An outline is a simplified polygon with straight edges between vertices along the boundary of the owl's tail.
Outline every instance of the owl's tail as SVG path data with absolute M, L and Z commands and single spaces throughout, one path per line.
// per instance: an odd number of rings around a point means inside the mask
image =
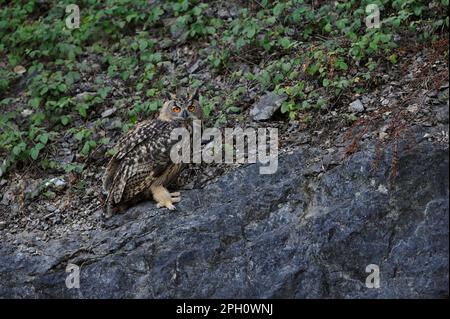
M 103 208 L 104 215 L 106 218 L 110 218 L 115 212 L 115 209 L 111 194 L 109 192 L 104 203 Z
M 114 193 L 111 188 L 107 196 L 102 209 L 106 218 L 109 218 L 116 214 L 120 213 L 124 211 L 129 207 L 129 203 L 127 202 L 122 202 L 116 203 L 114 197 Z
M 119 161 L 118 161 L 113 157 L 108 164 L 106 168 L 102 179 L 103 189 L 105 193 L 109 191 L 116 175 L 118 167 L 119 167 Z

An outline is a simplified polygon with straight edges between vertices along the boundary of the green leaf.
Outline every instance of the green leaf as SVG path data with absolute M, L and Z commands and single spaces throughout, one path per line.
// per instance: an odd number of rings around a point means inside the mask
M 283 113 L 283 114 L 289 111 L 291 103 L 286 101 L 282 103 L 281 108 L 281 113 Z
M 255 23 L 253 22 L 249 24 L 243 30 L 245 35 L 249 38 L 253 38 L 255 36 L 257 29 L 257 27 Z
M 314 65 L 309 66 L 307 70 L 308 74 L 312 75 L 311 76 L 315 74 L 319 69 L 319 66 L 316 64 L 312 64 Z
M 283 3 L 277 3 L 277 5 L 273 8 L 273 12 L 274 16 L 278 16 L 283 12 L 285 8 L 285 4 Z
M 290 71 L 291 67 L 291 63 L 282 63 L 281 67 L 282 67 L 283 72 L 288 73 L 286 72 Z
M 61 117 L 61 122 L 64 126 L 68 124 L 70 121 L 70 117 L 65 115 Z
M 198 6 L 197 6 L 192 9 L 192 13 L 197 16 L 198 16 L 202 13 L 202 9 Z
M 20 143 L 14 146 L 12 151 L 13 155 L 17 156 L 23 151 L 26 149 L 26 144 L 23 142 Z
M 139 47 L 140 51 L 144 51 L 148 46 L 148 42 L 147 41 L 143 39 L 139 39 L 138 42 L 139 40 Z
M 58 85 L 58 88 L 59 92 L 63 93 L 67 92 L 68 88 L 66 84 L 62 83 Z
M 281 46 L 285 49 L 287 49 L 291 46 L 291 42 L 289 38 L 288 37 L 285 37 L 281 38 L 279 42 Z
M 393 54 L 389 56 L 389 59 L 392 64 L 396 64 L 397 62 L 397 55 L 395 54 Z
M 148 107 L 149 111 L 155 111 L 157 110 L 159 105 L 159 101 L 154 101 L 150 102 Z
M 105 145 L 106 145 L 110 142 L 110 138 L 108 137 L 104 137 L 100 139 L 100 144 Z
M 48 199 L 52 199 L 56 197 L 56 193 L 50 190 L 48 190 L 42 194 Z
M 238 52 L 246 43 L 245 39 L 241 37 L 240 38 L 239 37 L 235 43 L 236 49 Z
M 40 91 L 39 93 L 41 96 L 46 94 L 48 92 L 49 88 L 48 86 L 44 86 Z
M 341 70 L 345 70 L 344 71 L 348 70 L 348 66 L 343 60 L 339 59 L 335 61 L 335 67 Z
M 338 20 L 336 23 L 336 25 L 339 30 L 343 30 L 345 28 L 346 24 L 348 21 L 348 19 L 344 18 L 345 19 Z
M 44 134 L 40 134 L 38 137 L 38 139 L 42 144 L 46 145 L 44 144 L 47 144 L 49 138 L 49 134 L 47 133 L 42 133 Z
M 30 99 L 29 104 L 32 108 L 37 109 L 39 107 L 41 100 L 41 98 L 37 97 Z
M 78 132 L 74 135 L 74 138 L 79 141 L 83 140 L 85 133 L 84 135 L 84 131 L 80 131 Z
M 90 145 L 89 141 L 86 141 L 81 151 L 82 155 L 86 156 L 89 155 L 90 149 Z
M 98 92 L 101 98 L 104 99 L 106 98 L 108 94 L 111 90 L 111 87 L 104 87 L 100 89 L 99 88 Z
M 88 106 L 85 104 L 80 104 L 78 107 L 78 111 L 80 115 L 80 116 L 85 117 L 87 117 L 87 112 Z
M 227 109 L 229 111 L 227 112 L 233 113 L 237 113 L 241 111 L 242 110 L 238 107 L 232 106 Z
M 301 107 L 303 109 L 309 109 L 310 107 L 310 105 L 308 101 L 303 101 Z
M 377 50 L 378 48 L 378 46 L 376 42 L 375 41 L 371 41 L 373 42 L 370 42 L 369 47 L 373 50 Z
M 30 151 L 30 157 L 34 160 L 36 160 L 38 158 L 40 150 L 42 150 L 44 148 L 44 144 L 40 143 L 37 143 Z
M 129 71 L 123 71 L 122 73 L 121 71 L 121 76 L 122 80 L 126 81 L 130 76 L 131 75 Z

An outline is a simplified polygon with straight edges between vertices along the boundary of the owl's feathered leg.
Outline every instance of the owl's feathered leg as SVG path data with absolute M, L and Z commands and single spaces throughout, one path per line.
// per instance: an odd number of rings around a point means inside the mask
M 170 193 L 169 192 L 164 186 L 159 185 L 157 186 L 151 186 L 150 189 L 154 199 L 157 203 L 157 207 L 159 208 L 161 207 L 165 207 L 171 210 L 175 210 L 175 206 L 172 204 L 180 201 L 180 192 Z

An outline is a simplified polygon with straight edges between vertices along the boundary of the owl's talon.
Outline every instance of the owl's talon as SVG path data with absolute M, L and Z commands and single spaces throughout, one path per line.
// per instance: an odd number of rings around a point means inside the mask
M 154 199 L 157 203 L 157 208 L 161 208 L 164 207 L 170 209 L 168 210 L 173 210 L 177 208 L 172 204 L 180 201 L 180 193 L 178 192 L 169 193 L 165 187 L 161 186 L 155 186 L 150 188 Z
M 157 203 L 157 208 L 166 208 L 170 210 L 174 210 L 177 208 L 170 202 L 166 203 Z
M 179 192 L 174 192 L 170 193 L 171 198 L 171 202 L 173 203 L 177 203 L 180 202 L 181 198 L 181 193 Z

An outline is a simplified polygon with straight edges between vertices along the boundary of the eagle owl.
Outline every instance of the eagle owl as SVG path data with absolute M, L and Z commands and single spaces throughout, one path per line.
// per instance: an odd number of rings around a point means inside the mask
M 130 205 L 144 199 L 153 198 L 157 203 L 157 207 L 165 207 L 171 210 L 175 209 L 174 204 L 180 201 L 180 192 L 169 192 L 166 188 L 178 175 L 182 169 L 182 164 L 173 163 L 170 157 L 171 147 L 178 141 L 172 140 L 170 136 L 173 129 L 182 127 L 187 128 L 191 133 L 192 121 L 201 119 L 202 111 L 195 94 L 182 93 L 178 95 L 172 95 L 170 100 L 165 101 L 157 119 L 147 120 L 138 124 L 119 140 L 115 147 L 117 151 L 108 164 L 103 177 L 103 187 L 107 195 L 105 206 L 105 214 L 108 218 L 113 214 L 124 209 Z

